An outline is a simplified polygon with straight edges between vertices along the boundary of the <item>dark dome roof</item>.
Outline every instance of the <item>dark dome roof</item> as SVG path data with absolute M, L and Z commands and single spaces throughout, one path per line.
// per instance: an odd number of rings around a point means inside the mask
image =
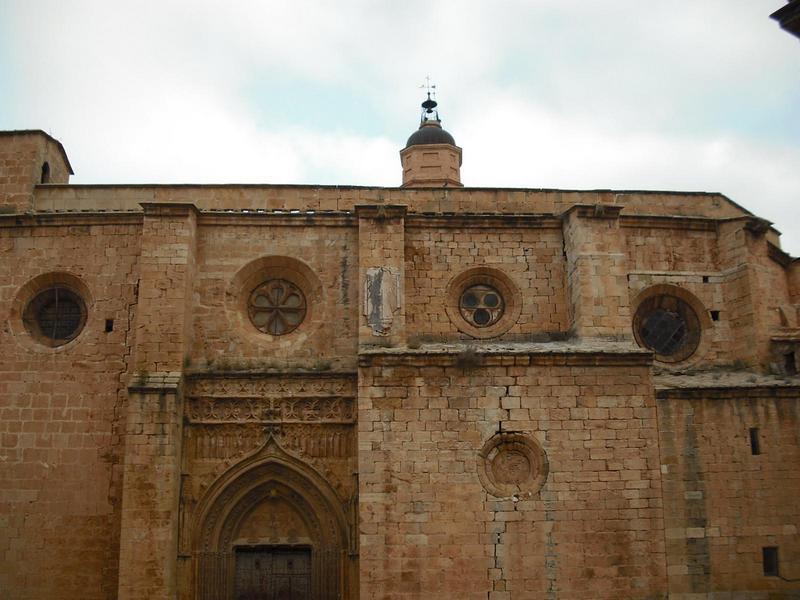
M 449 144 L 455 146 L 455 141 L 452 135 L 446 131 L 436 122 L 429 121 L 420 126 L 420 128 L 409 137 L 407 141 L 406 148 L 414 145 L 435 144 Z

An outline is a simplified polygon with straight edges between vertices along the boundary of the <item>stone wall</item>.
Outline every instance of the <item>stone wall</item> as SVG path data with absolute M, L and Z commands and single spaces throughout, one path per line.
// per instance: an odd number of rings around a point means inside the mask
M 796 262 L 776 248 L 777 232 L 720 194 L 488 189 L 410 189 L 318 186 L 65 186 L 70 170 L 59 144 L 40 132 L 0 136 L 0 393 L 0 594 L 10 598 L 218 598 L 230 594 L 237 546 L 314 548 L 312 587 L 317 598 L 657 599 L 792 597 L 800 584 L 764 575 L 760 550 L 778 546 L 782 574 L 797 577 L 798 471 L 798 323 Z M 702 339 L 693 355 L 672 365 L 660 362 L 634 344 L 631 326 L 638 304 L 655 293 L 674 294 L 696 311 Z M 86 302 L 86 324 L 76 339 L 54 346 L 23 323 L 24 309 L 39 291 L 55 284 L 75 290 Z M 304 317 L 284 336 L 258 318 L 258 289 L 276 280 L 302 307 Z M 468 286 L 494 288 L 505 301 L 503 317 L 486 328 L 467 323 L 459 300 Z M 41 161 L 47 159 L 55 185 L 40 185 Z M 761 453 L 751 452 L 750 429 L 756 429 Z
M 458 304 L 458 294 L 448 296 L 448 284 L 465 270 L 481 267 L 489 273 L 500 270 L 513 281 L 522 306 L 517 322 L 504 333 L 510 339 L 553 332 L 564 332 L 568 329 L 565 290 L 565 269 L 562 250 L 563 242 L 560 223 L 548 223 L 549 227 L 530 226 L 474 227 L 462 222 L 460 227 L 417 226 L 406 231 L 405 262 L 407 295 L 407 319 L 409 336 L 418 339 L 465 339 L 470 337 L 458 331 L 459 317 L 451 319 L 446 310 L 447 304 Z
M 800 509 L 797 499 L 800 494 L 800 412 L 796 389 L 772 390 L 754 387 L 744 390 L 665 390 L 659 393 L 658 414 L 664 500 L 664 516 L 670 596 L 674 600 L 723 597 L 726 592 L 743 599 L 796 597 L 797 583 L 764 576 L 762 558 L 763 547 L 779 547 L 780 573 L 787 579 L 796 579 L 800 570 L 798 532 Z M 751 428 L 759 446 L 751 447 Z
M 318 218 L 314 222 L 295 226 L 261 220 L 257 222 L 200 225 L 198 237 L 198 273 L 193 295 L 193 334 L 196 341 L 188 353 L 192 365 L 224 370 L 301 368 L 322 370 L 345 364 L 354 369 L 357 346 L 355 329 L 358 322 L 358 252 L 355 222 L 347 220 L 327 220 Z M 253 288 L 267 278 L 295 278 L 304 290 L 310 313 L 296 335 L 286 338 L 275 337 L 265 344 L 265 336 L 254 329 L 247 315 L 246 302 Z
M 36 130 L 0 132 L 0 214 L 32 212 L 35 208 L 35 186 L 42 183 L 67 184 L 72 172 L 63 149 L 60 144 L 44 132 Z
M 458 599 L 593 598 L 660 598 L 667 591 L 655 407 L 646 355 L 601 356 L 590 354 L 473 355 L 466 348 L 445 354 L 370 354 L 361 356 L 359 407 L 359 465 L 361 536 L 361 597 L 395 599 L 429 596 Z M 540 490 L 497 497 L 486 492 L 479 475 L 481 448 L 502 431 L 523 435 L 544 449 L 550 470 Z
M 411 213 L 448 215 L 461 214 L 494 215 L 498 214 L 559 215 L 576 204 L 595 205 L 618 205 L 626 216 L 641 215 L 679 216 L 723 219 L 742 217 L 751 214 L 719 193 L 696 193 L 598 190 L 584 191 L 501 188 L 420 188 L 414 189 L 347 186 L 264 185 L 93 185 L 41 186 L 35 190 L 34 209 L 42 212 L 80 210 L 140 211 L 142 202 L 179 202 L 195 204 L 201 211 L 246 211 L 268 213 L 275 211 L 354 211 L 356 206 L 368 204 L 407 205 Z
M 0 336 L 0 544 L 0 596 L 16 599 L 96 599 L 113 597 L 116 593 L 120 518 L 126 372 L 131 348 L 138 265 L 140 223 L 108 218 L 102 222 L 42 225 L 27 221 L 17 226 L 0 228 L 0 314 L 3 320 Z M 52 283 L 80 285 L 88 304 L 87 323 L 77 338 L 62 346 L 50 348 L 32 337 L 21 323 L 25 300 Z
M 705 273 L 718 271 L 719 266 L 718 247 L 716 230 L 711 223 L 705 223 L 695 229 L 680 220 L 651 223 L 649 227 L 631 224 L 625 228 L 625 243 L 631 272 L 646 272 L 669 273 L 680 272 Z

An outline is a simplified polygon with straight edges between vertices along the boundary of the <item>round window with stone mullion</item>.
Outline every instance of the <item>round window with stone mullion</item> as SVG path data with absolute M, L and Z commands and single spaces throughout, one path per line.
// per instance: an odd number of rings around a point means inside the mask
M 679 362 L 688 358 L 696 351 L 700 343 L 701 327 L 697 314 L 689 304 L 680 298 L 669 295 L 657 295 L 646 299 L 640 304 L 635 314 L 633 328 L 636 339 L 639 345 L 654 351 L 658 360 L 670 363 Z
M 84 301 L 78 294 L 66 287 L 54 286 L 41 291 L 27 304 L 23 314 L 23 322 L 25 327 L 32 336 L 39 341 L 52 346 L 63 345 L 76 337 L 85 325 L 87 313 Z
M 248 303 L 248 312 L 253 325 L 261 332 L 276 336 L 284 335 L 292 332 L 302 323 L 306 315 L 306 299 L 301 290 L 294 284 L 288 281 L 280 279 L 274 279 L 266 282 L 255 288 L 250 295 Z
M 462 317 L 473 326 L 481 328 L 488 327 L 498 322 L 504 314 L 504 304 L 503 297 L 494 287 L 483 284 L 469 286 L 460 296 L 459 307 Z

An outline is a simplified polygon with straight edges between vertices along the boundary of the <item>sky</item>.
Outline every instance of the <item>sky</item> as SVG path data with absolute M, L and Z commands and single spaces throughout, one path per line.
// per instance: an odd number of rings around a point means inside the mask
M 426 75 L 435 84 L 443 124 L 463 150 L 462 182 L 467 186 L 584 189 L 719 191 L 758 215 L 776 223 L 785 250 L 800 256 L 800 42 L 769 17 L 785 0 L 484 0 L 371 0 L 214 1 L 0 0 L 0 129 L 44 129 L 63 143 L 75 171 L 71 183 L 285 183 L 398 186 L 402 177 L 398 153 L 417 126 Z

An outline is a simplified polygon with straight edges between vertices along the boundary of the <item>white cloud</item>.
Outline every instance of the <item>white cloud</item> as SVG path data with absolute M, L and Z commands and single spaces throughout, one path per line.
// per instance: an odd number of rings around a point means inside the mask
M 729 135 L 681 135 L 649 130 L 621 131 L 531 104 L 527 99 L 498 91 L 492 94 L 495 111 L 470 110 L 456 114 L 457 122 L 467 124 L 455 139 L 464 149 L 462 179 L 467 185 L 494 186 L 501 182 L 506 186 L 575 189 L 629 189 L 721 192 L 758 215 L 774 221 L 783 234 L 783 246 L 796 255 L 800 252 L 800 233 L 791 225 L 800 221 L 800 204 L 797 200 L 800 189 L 800 147 L 756 142 Z
M 796 76 L 800 62 L 796 41 L 767 17 L 776 8 L 774 0 L 638 3 L 619 1 L 540 0 L 408 2 L 243 0 L 225 5 L 213 0 L 187 2 L 147 0 L 133 4 L 78 0 L 68 4 L 40 0 L 6 5 L 0 43 L 19 76 L 2 85 L 16 109 L 13 123 L 0 114 L 2 128 L 44 127 L 64 142 L 77 172 L 76 182 L 268 182 L 397 185 L 401 176 L 398 151 L 413 128 L 421 93 L 416 87 L 429 72 L 439 86 L 444 123 L 464 149 L 463 180 L 469 185 L 582 188 L 665 189 L 720 191 L 783 228 L 785 247 L 800 255 L 800 241 L 789 226 L 798 220 L 800 130 L 794 118 L 800 90 Z M 343 91 L 363 102 L 364 117 L 348 121 L 335 112 Z M 263 128 L 263 115 L 291 115 Z M 276 93 L 290 82 L 296 97 Z M 304 111 L 317 115 L 313 125 L 302 118 Z M 256 100 L 245 95 L 255 88 L 263 93 Z

